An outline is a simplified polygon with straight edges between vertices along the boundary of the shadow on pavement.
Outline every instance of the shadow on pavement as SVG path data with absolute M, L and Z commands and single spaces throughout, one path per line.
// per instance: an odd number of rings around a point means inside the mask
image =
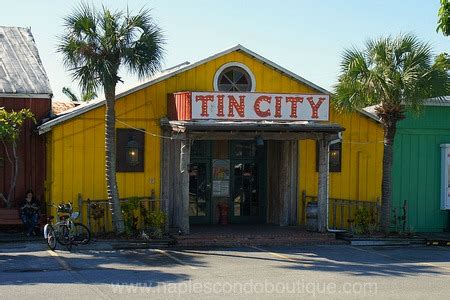
M 421 247 L 358 247 L 345 246 L 341 247 L 321 247 L 305 249 L 302 251 L 290 249 L 281 249 L 278 253 L 297 258 L 299 262 L 288 266 L 280 266 L 283 268 L 298 270 L 309 270 L 323 272 L 339 272 L 357 276 L 390 276 L 399 277 L 433 275 L 450 275 L 450 250 Z
M 185 274 L 179 269 L 173 272 L 167 271 L 180 264 L 161 253 L 143 253 L 139 254 L 134 251 L 83 251 L 72 253 L 57 251 L 58 257 L 49 254 L 43 244 L 40 250 L 33 249 L 27 250 L 20 246 L 0 250 L 0 285 L 35 285 L 47 283 L 58 284 L 130 284 L 143 283 L 153 287 L 163 283 L 172 283 L 181 282 L 189 279 L 189 275 Z M 193 256 L 186 256 L 182 258 L 187 263 L 200 265 Z M 164 266 L 164 271 L 160 270 Z
M 399 277 L 429 275 L 450 275 L 450 249 L 444 249 L 425 247 L 416 248 L 412 247 L 353 247 L 344 245 L 333 246 L 274 247 L 254 248 L 247 247 L 241 248 L 223 248 L 217 251 L 198 248 L 184 249 L 178 249 L 177 253 L 184 255 L 201 255 L 205 257 L 218 257 L 235 259 L 237 266 L 240 260 L 250 260 L 256 263 L 266 261 L 278 263 L 275 267 L 301 271 L 328 272 L 337 272 L 355 276 L 394 276 Z

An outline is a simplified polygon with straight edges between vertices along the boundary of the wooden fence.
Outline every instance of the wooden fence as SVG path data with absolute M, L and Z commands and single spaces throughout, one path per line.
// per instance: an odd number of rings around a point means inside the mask
M 374 201 L 353 200 L 329 198 L 328 208 L 329 228 L 339 230 L 349 230 L 352 228 L 352 224 L 354 220 L 355 213 L 360 209 L 365 208 L 375 215 L 378 219 L 380 208 L 380 203 L 378 198 Z M 312 196 L 306 195 L 306 191 L 302 191 L 302 195 L 301 202 L 302 200 L 301 213 L 301 224 L 306 224 L 306 207 L 309 202 L 317 202 L 317 196 Z
M 109 203 L 107 199 L 83 199 L 79 194 L 78 201 L 78 209 L 80 213 L 80 219 L 93 233 L 104 233 L 113 231 L 112 222 L 112 215 Z M 164 199 L 158 199 L 151 196 L 147 197 L 132 197 L 139 199 L 140 207 L 134 211 L 134 216 L 138 218 L 138 228 L 142 228 L 144 225 L 144 213 L 149 212 L 162 210 L 164 202 Z M 121 198 L 120 203 L 126 202 L 132 198 Z

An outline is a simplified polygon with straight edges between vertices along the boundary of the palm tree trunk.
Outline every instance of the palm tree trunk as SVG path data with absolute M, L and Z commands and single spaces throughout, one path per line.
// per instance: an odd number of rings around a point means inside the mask
M 393 156 L 393 151 L 394 141 L 396 130 L 396 121 L 392 122 L 392 121 L 388 124 L 384 124 L 384 147 L 383 162 L 382 185 L 382 192 L 381 215 L 381 228 L 386 234 L 389 233 L 390 223 L 390 217 L 392 197 L 392 178 Z
M 116 145 L 115 122 L 115 86 L 105 87 L 104 89 L 106 101 L 105 128 L 105 143 L 106 165 L 106 178 L 108 199 L 112 215 L 113 226 L 117 233 L 124 233 L 124 221 L 121 210 L 118 190 L 116 176 Z

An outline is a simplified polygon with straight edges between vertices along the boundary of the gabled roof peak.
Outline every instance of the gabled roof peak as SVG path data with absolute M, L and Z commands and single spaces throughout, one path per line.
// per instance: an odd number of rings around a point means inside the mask
M 134 87 L 128 89 L 120 93 L 116 94 L 116 100 L 155 84 L 178 74 L 189 70 L 213 60 L 219 57 L 226 55 L 235 51 L 241 51 L 253 58 L 261 61 L 266 65 L 275 69 L 289 77 L 313 88 L 319 92 L 329 94 L 329 92 L 323 88 L 284 68 L 270 60 L 252 51 L 240 44 L 236 45 L 193 63 L 185 62 L 164 70 L 158 74 L 149 78 L 149 80 Z M 86 112 L 101 106 L 105 103 L 105 100 L 96 100 L 85 105 L 81 105 L 70 110 L 65 114 L 55 119 L 50 120 L 39 127 L 39 133 L 42 134 L 50 130 L 54 126 L 60 123 L 75 117 Z
M 45 98 L 50 99 L 52 95 L 49 81 L 42 63 L 30 28 L 6 26 L 0 26 L 0 55 L 0 96 L 7 97 L 20 97 Z

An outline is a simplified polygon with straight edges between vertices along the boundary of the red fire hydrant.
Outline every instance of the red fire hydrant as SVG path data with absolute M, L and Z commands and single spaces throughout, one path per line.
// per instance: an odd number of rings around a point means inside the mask
M 224 225 L 228 225 L 228 219 L 229 205 L 225 203 L 220 203 L 218 204 L 219 212 L 219 224 Z

